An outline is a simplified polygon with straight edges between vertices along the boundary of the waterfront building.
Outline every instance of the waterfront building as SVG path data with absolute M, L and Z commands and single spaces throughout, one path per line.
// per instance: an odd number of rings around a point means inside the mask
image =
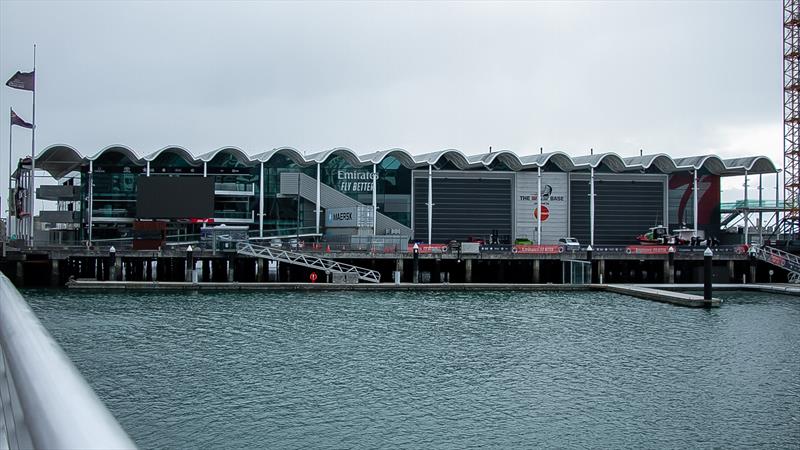
M 519 157 L 509 150 L 468 156 L 454 149 L 415 155 L 399 148 L 360 155 L 344 147 L 307 155 L 289 146 L 251 155 L 233 146 L 198 155 L 175 145 L 142 155 L 127 146 L 113 145 L 87 155 L 65 144 L 49 146 L 37 155 L 36 168 L 49 173 L 60 186 L 40 186 L 36 198 L 58 201 L 55 210 L 42 210 L 36 220 L 37 242 L 78 242 L 133 237 L 136 222 L 157 220 L 166 224 L 168 235 L 199 234 L 202 227 L 225 224 L 249 227 L 252 236 L 265 237 L 302 231 L 337 240 L 343 235 L 380 236 L 406 236 L 409 240 L 427 243 L 446 243 L 452 240 L 512 243 L 553 244 L 568 236 L 577 238 L 582 244 L 613 245 L 636 243 L 635 238 L 655 225 L 696 230 L 696 234 L 743 242 L 744 237 L 723 237 L 720 220 L 720 178 L 778 173 L 774 163 L 764 156 L 725 159 L 712 155 L 677 158 L 659 154 L 623 158 L 612 152 L 573 157 L 559 151 Z M 203 194 L 207 213 L 197 217 L 144 217 L 141 213 L 143 203 L 185 204 L 186 198 L 171 189 L 158 191 L 157 197 L 143 199 L 137 189 L 143 177 L 206 178 L 213 185 L 213 194 Z M 366 213 L 367 223 L 338 223 L 330 212 Z M 26 165 L 21 163 L 15 175 L 18 180 L 26 179 Z M 26 227 L 17 220 L 14 228 L 24 239 Z

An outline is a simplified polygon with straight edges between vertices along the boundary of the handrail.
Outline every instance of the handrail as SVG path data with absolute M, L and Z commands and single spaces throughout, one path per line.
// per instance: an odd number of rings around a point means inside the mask
M 789 273 L 788 281 L 792 283 L 800 283 L 800 257 L 791 253 L 773 247 L 762 245 L 763 246 L 755 245 L 751 247 L 752 255 L 756 258 L 777 267 L 787 270 Z
M 1 412 L 9 448 L 53 448 L 110 449 L 135 448 L 135 445 L 68 358 L 39 321 L 24 299 L 5 275 L 0 274 L 0 351 L 2 355 L 2 364 L 0 368 L 0 393 L 9 393 L 11 402 L 4 395 Z
M 314 268 L 328 272 L 347 273 L 355 273 L 360 280 L 376 283 L 380 283 L 380 273 L 377 271 L 335 261 L 335 260 L 322 258 L 297 252 L 293 252 L 279 249 L 273 249 L 269 247 L 241 241 L 237 243 L 237 253 L 262 258 L 285 262 L 306 267 Z

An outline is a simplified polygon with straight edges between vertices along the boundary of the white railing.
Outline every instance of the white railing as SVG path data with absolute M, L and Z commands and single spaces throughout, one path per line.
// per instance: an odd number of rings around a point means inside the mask
M 134 444 L 57 344 L 41 324 L 22 296 L 5 276 L 0 273 L 0 402 L 0 448 L 85 449 L 103 449 L 136 448 Z
M 246 242 L 237 242 L 237 253 L 257 257 L 293 264 L 316 269 L 326 272 L 349 273 L 353 273 L 357 275 L 360 280 L 376 283 L 380 283 L 380 273 L 376 271 L 338 262 L 334 260 L 278 249 L 274 249 L 267 246 L 257 245 Z

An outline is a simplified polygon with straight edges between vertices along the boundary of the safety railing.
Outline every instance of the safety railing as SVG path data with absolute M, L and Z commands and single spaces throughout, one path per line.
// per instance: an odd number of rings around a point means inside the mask
M 40 323 L 22 296 L 5 276 L 0 273 L 0 402 L 0 448 L 87 449 L 102 449 L 135 448 L 134 444 L 80 374 L 58 345 Z
M 800 257 L 788 252 L 768 246 L 752 246 L 750 252 L 754 257 L 777 267 L 785 269 L 789 272 L 789 281 L 793 283 L 800 283 Z
M 262 258 L 306 267 L 332 273 L 353 274 L 360 280 L 369 282 L 380 283 L 380 274 L 378 271 L 342 263 L 330 259 L 317 257 L 303 253 L 294 252 L 278 249 L 274 249 L 267 246 L 258 245 L 247 242 L 237 242 L 236 247 L 238 253 L 240 254 Z

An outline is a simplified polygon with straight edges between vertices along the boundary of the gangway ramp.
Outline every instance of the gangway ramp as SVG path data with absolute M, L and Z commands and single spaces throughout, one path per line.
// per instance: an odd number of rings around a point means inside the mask
M 793 283 L 800 283 L 800 257 L 791 253 L 768 246 L 752 246 L 750 252 L 758 259 L 788 271 L 789 273 L 789 281 Z
M 302 253 L 289 251 L 251 243 L 252 242 L 237 242 L 237 253 L 244 255 L 267 259 L 306 267 L 326 272 L 337 273 L 347 273 L 356 274 L 359 280 L 375 283 L 380 283 L 380 273 L 377 271 L 342 263 L 330 259 L 322 258 Z

